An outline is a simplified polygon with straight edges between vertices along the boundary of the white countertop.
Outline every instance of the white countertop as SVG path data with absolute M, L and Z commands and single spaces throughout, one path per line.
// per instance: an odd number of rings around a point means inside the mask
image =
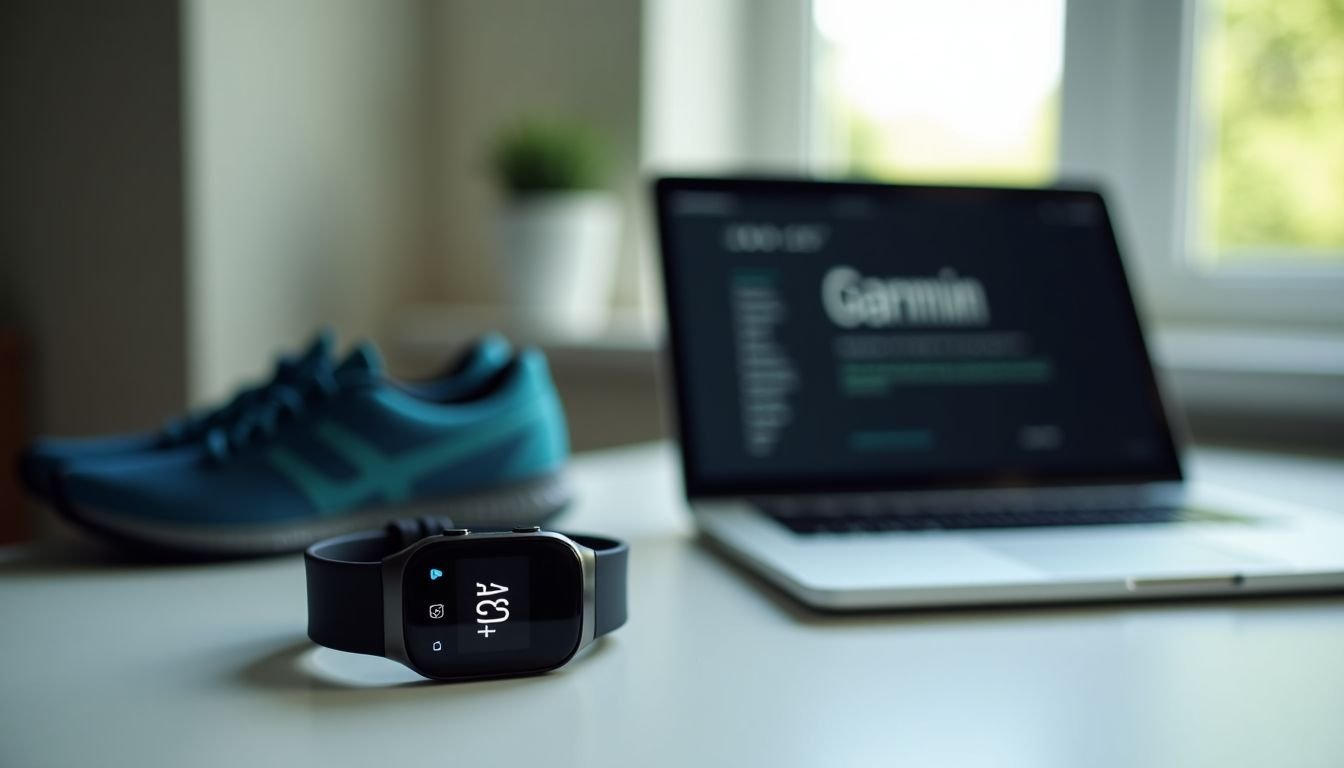
M 247 563 L 177 566 L 118 565 L 66 547 L 0 554 L 0 766 L 343 766 L 678 766 L 691 765 L 844 766 L 1344 766 L 1344 597 L 1329 597 L 838 616 L 811 614 L 697 544 L 679 498 L 673 452 L 657 444 L 579 457 L 573 467 L 583 500 L 558 527 L 622 535 L 632 542 L 631 623 L 555 674 L 523 679 L 446 685 L 425 683 L 395 662 L 316 649 L 305 638 L 304 577 L 299 556 Z M 1344 462 L 1229 451 L 1200 451 L 1193 456 L 1196 476 L 1344 510 Z

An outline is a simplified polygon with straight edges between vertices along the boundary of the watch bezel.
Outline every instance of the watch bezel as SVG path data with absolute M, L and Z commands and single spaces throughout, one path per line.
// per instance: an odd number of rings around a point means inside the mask
M 419 674 L 431 679 L 449 681 L 522 676 L 547 672 L 565 665 L 583 649 L 592 643 L 595 637 L 596 585 L 596 553 L 562 534 L 548 531 L 532 532 L 488 532 L 433 536 L 422 539 L 400 551 L 385 557 L 382 562 L 383 600 L 383 620 L 385 655 L 403 664 Z M 581 579 L 581 621 L 578 641 L 574 648 L 558 662 L 547 667 L 519 672 L 514 671 L 447 676 L 435 674 L 419 667 L 410 657 L 406 647 L 403 589 L 406 566 L 416 553 L 429 546 L 447 544 L 469 548 L 474 542 L 505 539 L 512 541 L 539 538 L 557 540 L 573 553 L 580 567 Z

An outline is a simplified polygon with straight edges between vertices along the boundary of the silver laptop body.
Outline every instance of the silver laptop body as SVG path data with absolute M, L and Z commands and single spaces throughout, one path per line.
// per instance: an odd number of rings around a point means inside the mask
M 1344 586 L 1344 525 L 1339 514 L 1184 482 L 1177 444 L 1149 360 L 1105 206 L 1096 191 L 925 187 L 793 180 L 668 178 L 655 187 L 683 480 L 699 528 L 719 548 L 809 606 L 837 610 L 1113 600 L 1336 590 Z

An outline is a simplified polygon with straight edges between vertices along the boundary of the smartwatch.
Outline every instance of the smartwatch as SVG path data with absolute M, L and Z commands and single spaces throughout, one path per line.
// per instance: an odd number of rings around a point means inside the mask
M 314 544 L 305 553 L 309 637 L 319 645 L 343 651 L 383 656 L 402 662 L 420 675 L 441 681 L 537 674 L 561 667 L 592 641 L 626 623 L 627 544 L 613 539 L 544 531 L 535 526 L 504 532 L 478 532 L 452 527 L 450 521 L 434 518 L 394 521 L 382 530 L 343 535 Z

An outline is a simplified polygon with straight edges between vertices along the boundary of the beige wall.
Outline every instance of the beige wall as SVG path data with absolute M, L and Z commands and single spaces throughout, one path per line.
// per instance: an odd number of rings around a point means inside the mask
M 488 304 L 501 300 L 493 263 L 493 218 L 499 198 L 485 163 L 490 142 L 502 124 L 528 114 L 570 115 L 588 121 L 611 145 L 612 182 L 624 201 L 643 199 L 639 180 L 641 3 L 630 0 L 572 0 L 561 4 L 528 0 L 395 0 L 373 3 L 356 0 L 242 0 L 227 3 L 193 0 L 186 4 L 185 32 L 189 231 L 190 392 L 197 402 L 219 397 L 243 379 L 262 375 L 274 348 L 298 344 L 319 320 L 333 323 L 344 336 L 381 336 L 397 306 L 412 299 Z M 634 304 L 641 266 L 634 256 L 636 206 L 628 206 L 616 300 Z
M 795 174 L 806 170 L 800 163 L 810 143 L 810 90 L 800 86 L 812 76 L 805 51 L 811 44 L 812 31 L 809 0 L 645 0 L 643 122 L 645 163 L 651 171 L 712 174 L 753 173 Z
M 376 335 L 393 307 L 421 293 L 427 232 L 427 153 L 424 28 L 426 6 L 419 0 L 190 0 L 184 18 L 189 232 L 190 387 L 194 401 L 218 399 L 244 379 L 263 375 L 275 349 L 298 346 L 319 322 L 331 323 L 346 338 Z
M 432 164 L 439 185 L 433 203 L 434 244 L 427 256 L 433 270 L 435 297 L 472 303 L 494 303 L 500 294 L 492 262 L 494 247 L 491 231 L 498 197 L 487 167 L 488 147 L 498 128 L 517 117 L 540 113 L 575 117 L 586 121 L 610 143 L 613 180 L 624 201 L 643 198 L 639 182 L 641 3 L 636 0 L 568 0 L 559 3 L 536 0 L 452 0 L 431 4 L 429 22 L 434 41 L 430 66 L 434 107 L 433 138 L 437 148 Z M 616 294 L 620 303 L 633 304 L 637 283 L 635 259 L 625 258 Z M 632 221 L 636 211 L 627 209 L 623 253 L 633 253 Z
M 264 376 L 274 351 L 299 345 L 319 322 L 331 322 L 346 337 L 381 336 L 398 307 L 411 300 L 495 303 L 500 297 L 493 269 L 492 221 L 498 197 L 484 161 L 490 141 L 504 123 L 530 113 L 572 115 L 588 121 L 610 142 L 613 183 L 627 205 L 646 197 L 640 178 L 642 3 L 634 0 L 442 0 L 185 0 L 131 0 L 121 4 L 23 1 L 0 4 L 0 56 L 4 62 L 0 154 L 0 321 L 26 329 L 33 344 L 34 431 L 80 433 L 153 425 L 191 402 L 218 399 L 243 380 Z M 634 230 L 643 209 L 629 205 L 617 302 L 632 305 L 639 289 Z

